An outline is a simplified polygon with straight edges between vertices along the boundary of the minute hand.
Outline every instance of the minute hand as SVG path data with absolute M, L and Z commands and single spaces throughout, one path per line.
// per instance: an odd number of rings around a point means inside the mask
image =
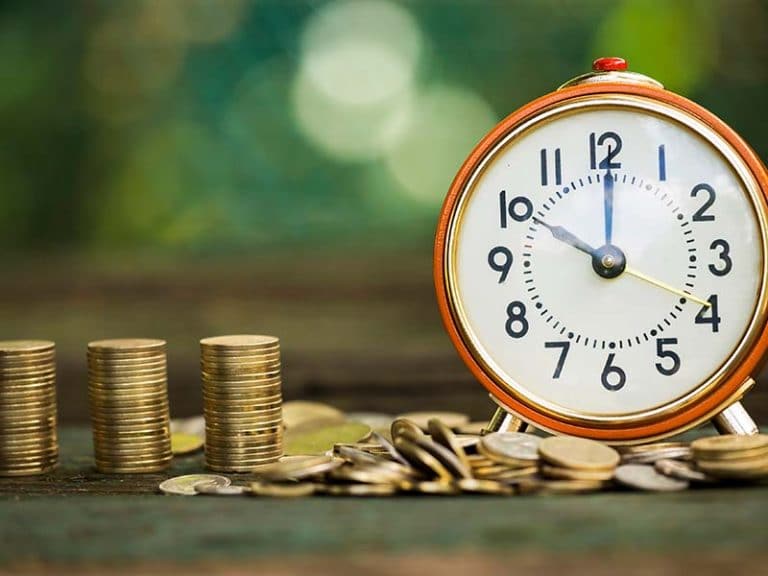
M 572 246 L 577 249 L 591 256 L 593 256 L 596 252 L 594 248 L 561 226 L 552 226 L 536 217 L 532 219 L 537 223 L 542 225 L 548 229 L 552 234 L 554 238 Z

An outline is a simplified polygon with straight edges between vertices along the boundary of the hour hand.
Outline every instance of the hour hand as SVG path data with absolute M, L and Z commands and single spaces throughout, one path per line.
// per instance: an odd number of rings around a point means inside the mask
M 591 256 L 593 256 L 595 252 L 594 248 L 561 226 L 553 226 L 534 216 L 533 219 L 536 223 L 540 224 L 548 229 L 552 234 L 554 238 L 572 246 L 577 249 Z

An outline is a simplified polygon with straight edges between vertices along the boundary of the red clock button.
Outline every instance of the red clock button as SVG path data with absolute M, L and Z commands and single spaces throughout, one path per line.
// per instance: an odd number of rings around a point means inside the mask
M 621 71 L 626 71 L 629 65 L 625 59 L 618 57 L 603 57 L 595 60 L 592 65 L 592 70 L 598 72 Z

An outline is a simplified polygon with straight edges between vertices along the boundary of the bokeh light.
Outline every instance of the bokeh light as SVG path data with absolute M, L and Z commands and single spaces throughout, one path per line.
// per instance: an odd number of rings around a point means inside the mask
M 432 206 L 440 205 L 453 178 L 461 163 L 478 141 L 499 120 L 490 106 L 479 94 L 462 87 L 437 85 L 418 95 L 412 108 L 407 113 L 407 129 L 401 140 L 387 154 L 386 165 L 396 181 L 411 198 Z
M 404 8 L 393 3 L 376 0 L 338 0 L 320 9 L 309 19 L 302 35 L 300 67 L 294 82 L 292 100 L 298 125 L 308 140 L 325 154 L 343 161 L 358 161 L 376 158 L 400 135 L 401 125 L 396 122 L 409 105 L 423 40 L 416 22 Z

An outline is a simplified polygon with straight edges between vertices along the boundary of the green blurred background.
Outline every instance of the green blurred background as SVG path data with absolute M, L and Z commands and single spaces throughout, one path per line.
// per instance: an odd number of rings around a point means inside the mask
M 481 136 L 509 112 L 588 69 L 595 56 L 626 56 L 632 69 L 649 75 L 709 108 L 742 134 L 764 158 L 768 153 L 768 4 L 759 1 L 585 0 L 472 1 L 308 0 L 45 0 L 4 2 L 0 24 L 0 116 L 5 135 L 0 154 L 0 250 L 5 263 L 0 298 L 3 338 L 36 337 L 55 339 L 59 347 L 61 413 L 65 421 L 87 418 L 84 353 L 87 342 L 96 338 L 141 335 L 167 338 L 170 347 L 172 412 L 181 416 L 200 412 L 196 340 L 216 333 L 274 333 L 283 339 L 286 396 L 324 399 L 348 408 L 396 411 L 408 408 L 466 408 L 479 418 L 489 410 L 486 397 L 455 357 L 438 319 L 431 284 L 432 236 L 441 201 L 458 166 Z

